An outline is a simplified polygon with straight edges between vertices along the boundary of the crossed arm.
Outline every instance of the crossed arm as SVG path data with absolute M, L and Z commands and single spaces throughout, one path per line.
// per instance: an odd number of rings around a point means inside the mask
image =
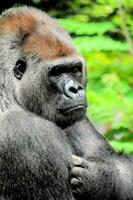
M 71 170 L 71 185 L 73 193 L 76 199 L 93 200 L 112 200 L 110 199 L 119 200 L 133 200 L 133 161 L 132 157 L 127 157 L 129 156 L 116 153 L 104 138 L 95 129 L 88 119 L 85 119 L 81 122 L 76 124 L 72 127 L 66 130 L 67 133 L 72 145 L 75 145 L 75 154 L 72 158 L 73 162 L 73 166 Z

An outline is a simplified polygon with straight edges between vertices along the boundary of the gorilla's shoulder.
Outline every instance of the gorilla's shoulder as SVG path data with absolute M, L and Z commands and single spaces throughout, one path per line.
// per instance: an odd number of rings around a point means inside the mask
M 58 129 L 56 125 L 53 123 L 37 115 L 30 112 L 24 111 L 26 110 L 18 109 L 13 109 L 8 112 L 7 112 L 1 116 L 0 123 L 0 135 L 4 135 L 5 133 L 11 136 L 12 135 L 16 134 L 21 135 L 25 134 L 27 135 L 31 135 L 36 133 L 40 133 L 47 134 L 50 126 L 52 128 L 50 129 L 56 130 Z M 41 129 L 42 131 L 39 130 Z

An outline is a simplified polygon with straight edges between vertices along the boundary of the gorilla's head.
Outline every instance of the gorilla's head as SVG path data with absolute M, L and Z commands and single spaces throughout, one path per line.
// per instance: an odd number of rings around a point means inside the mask
M 72 124 L 78 120 L 82 119 L 85 113 L 87 104 L 85 94 L 85 68 L 83 59 L 74 48 L 71 42 L 71 39 L 61 26 L 53 19 L 46 15 L 45 13 L 33 8 L 23 7 L 15 9 L 10 9 L 3 13 L 0 19 L 0 53 L 1 59 L 0 64 L 1 80 L 1 86 L 6 94 L 6 98 L 15 100 L 13 101 L 22 108 L 54 122 L 55 122 L 60 126 L 64 127 Z

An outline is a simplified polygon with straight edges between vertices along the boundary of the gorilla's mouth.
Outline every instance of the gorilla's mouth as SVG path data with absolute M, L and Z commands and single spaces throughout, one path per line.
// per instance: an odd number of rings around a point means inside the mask
M 80 110 L 85 109 L 85 106 L 81 105 L 73 107 L 72 107 L 64 111 L 66 114 L 71 112 Z
M 76 106 L 70 107 L 64 109 L 60 109 L 60 112 L 63 114 L 69 114 L 76 111 L 85 111 L 86 110 L 86 106 L 84 105 L 80 105 Z

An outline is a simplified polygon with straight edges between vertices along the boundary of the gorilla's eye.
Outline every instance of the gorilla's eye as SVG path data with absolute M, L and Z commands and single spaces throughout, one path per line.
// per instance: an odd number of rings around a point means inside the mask
M 54 76 L 52 77 L 58 77 L 62 75 L 62 74 L 67 72 L 67 68 L 65 67 L 61 68 L 63 67 L 59 66 L 61 67 L 58 66 L 54 67 L 53 67 L 49 74 L 50 77 Z
M 82 68 L 80 66 L 78 67 L 73 67 L 70 69 L 70 73 L 74 74 L 72 75 L 76 75 L 80 76 L 82 72 Z
M 51 76 L 60 76 L 62 73 L 61 69 L 57 67 L 55 67 L 51 70 L 50 75 Z
M 20 80 L 22 77 L 27 67 L 27 65 L 25 59 L 21 59 L 17 61 L 14 69 L 14 74 L 16 78 Z

